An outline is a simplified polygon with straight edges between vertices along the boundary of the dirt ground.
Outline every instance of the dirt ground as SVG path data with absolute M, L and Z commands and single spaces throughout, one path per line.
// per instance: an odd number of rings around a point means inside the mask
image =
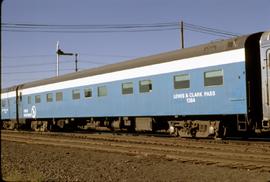
M 42 145 L 36 145 L 5 141 L 1 141 L 1 171 L 2 179 L 6 181 L 123 181 L 121 182 L 130 181 L 198 181 L 202 182 L 217 181 L 226 181 L 230 182 L 237 181 L 250 181 L 254 182 L 259 181 L 270 181 L 270 173 L 266 172 L 261 172 L 254 170 L 243 170 L 224 167 L 218 167 L 199 164 L 184 163 L 176 160 L 168 160 L 152 156 L 130 155 L 102 152 L 92 150 L 88 150 L 64 147 L 57 147 Z

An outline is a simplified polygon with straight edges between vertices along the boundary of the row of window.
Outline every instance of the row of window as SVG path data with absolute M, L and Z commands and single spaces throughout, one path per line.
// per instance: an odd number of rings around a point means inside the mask
M 63 99 L 63 93 L 61 92 L 57 92 L 55 95 L 56 101 L 62 101 Z M 53 102 L 53 95 L 52 93 L 48 93 L 47 95 L 46 93 L 46 101 L 49 102 Z M 41 96 L 39 95 L 37 95 L 33 98 L 35 99 L 35 103 L 41 103 Z M 28 104 L 31 104 L 32 102 L 32 97 L 30 96 L 28 96 Z
M 216 70 L 212 71 L 204 72 L 204 86 L 214 86 L 223 85 L 223 70 Z M 182 75 L 178 75 L 174 76 L 174 89 L 185 89 L 190 88 L 190 75 L 188 74 L 180 74 Z
M 144 80 L 139 82 L 140 88 L 140 90 L 139 88 L 140 93 L 151 92 L 152 90 L 152 85 L 151 80 Z M 132 82 L 122 83 L 122 94 L 124 95 L 129 94 L 133 94 L 133 84 Z M 100 97 L 107 96 L 107 87 L 105 86 L 101 86 L 97 88 L 97 96 Z M 80 99 L 81 96 L 80 89 L 75 89 L 73 90 L 72 91 L 72 99 L 75 100 Z M 92 88 L 85 88 L 84 91 L 84 97 L 87 98 L 91 98 L 92 96 Z M 62 101 L 63 99 L 63 93 L 61 92 L 57 92 L 55 98 L 56 96 L 56 101 Z M 46 93 L 46 101 L 49 102 L 53 102 L 53 95 L 52 93 L 48 93 L 47 95 Z M 41 101 L 41 97 L 40 95 L 36 95 L 34 99 L 35 99 L 35 103 L 40 103 Z M 30 96 L 28 96 L 28 104 L 31 104 L 32 102 L 32 97 Z
M 223 70 L 215 70 L 213 71 L 209 71 L 204 73 L 204 86 L 214 86 L 223 85 Z M 186 89 L 190 88 L 190 75 L 188 74 L 182 74 L 178 75 L 174 75 L 174 89 Z M 143 81 L 139 81 L 139 91 L 140 93 L 144 93 L 151 92 L 152 90 L 152 81 L 150 80 L 141 80 Z M 127 83 L 122 83 L 122 94 L 125 95 L 129 94 L 133 94 L 133 82 L 125 82 Z M 97 88 L 97 96 L 100 97 L 107 96 L 107 87 L 105 86 L 101 86 Z M 72 91 L 72 99 L 75 100 L 80 99 L 81 95 L 80 89 L 75 89 L 73 90 Z M 85 88 L 84 91 L 84 97 L 87 98 L 91 98 L 92 96 L 92 88 Z M 58 91 L 55 95 L 55 100 L 58 101 L 62 101 L 63 99 L 63 93 Z M 47 95 L 46 93 L 46 101 L 49 102 L 53 102 L 53 95 L 52 93 L 48 93 Z M 35 99 L 35 103 L 40 103 L 41 101 L 41 96 L 36 94 Z M 28 104 L 31 104 L 32 100 L 32 96 L 28 96 Z

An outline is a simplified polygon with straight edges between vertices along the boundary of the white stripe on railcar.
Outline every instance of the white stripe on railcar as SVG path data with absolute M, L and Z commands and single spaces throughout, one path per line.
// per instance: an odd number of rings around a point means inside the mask
M 195 57 L 178 60 L 168 62 L 129 69 L 108 73 L 92 76 L 71 80 L 39 86 L 25 89 L 22 90 L 22 94 L 25 95 L 38 93 L 56 90 L 71 88 L 89 85 L 98 84 L 115 81 L 130 79 L 149 76 L 157 75 L 161 74 L 174 72 L 194 69 L 207 67 L 227 64 L 241 62 L 245 62 L 245 51 L 242 47 L 242 49 L 233 50 L 219 53 L 217 53 Z
M 16 97 L 16 92 L 14 91 L 10 92 L 4 93 L 1 94 L 1 99 L 12 98 L 12 97 Z

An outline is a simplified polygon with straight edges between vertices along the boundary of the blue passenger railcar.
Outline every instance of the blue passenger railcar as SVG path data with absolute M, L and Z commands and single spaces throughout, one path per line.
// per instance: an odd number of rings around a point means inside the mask
M 20 85 L 8 90 L 4 90 L 2 94 L 2 120 L 7 128 L 22 123 L 30 126 L 35 130 L 45 130 L 54 126 L 62 128 L 66 125 L 97 126 L 105 126 L 113 129 L 117 128 L 135 130 L 154 130 L 165 129 L 177 135 L 186 136 L 224 136 L 229 133 L 254 131 L 255 128 L 260 131 L 269 129 L 269 103 L 263 100 L 269 98 L 269 91 L 268 87 L 269 77 L 269 66 L 263 66 L 264 63 L 260 55 L 269 50 L 269 44 L 265 43 L 269 38 L 269 31 L 264 34 L 260 33 L 212 43 L 195 47 L 142 58 L 88 70 L 40 81 Z

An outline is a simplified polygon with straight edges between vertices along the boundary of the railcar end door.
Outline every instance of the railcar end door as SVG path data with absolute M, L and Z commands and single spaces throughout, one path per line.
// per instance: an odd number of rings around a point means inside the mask
M 265 127 L 270 127 L 270 126 L 268 126 L 270 122 L 270 45 L 265 49 L 264 49 L 262 58 L 261 63 L 262 81 L 262 91 L 263 115 L 263 119 L 265 123 L 265 124 L 262 125 Z

